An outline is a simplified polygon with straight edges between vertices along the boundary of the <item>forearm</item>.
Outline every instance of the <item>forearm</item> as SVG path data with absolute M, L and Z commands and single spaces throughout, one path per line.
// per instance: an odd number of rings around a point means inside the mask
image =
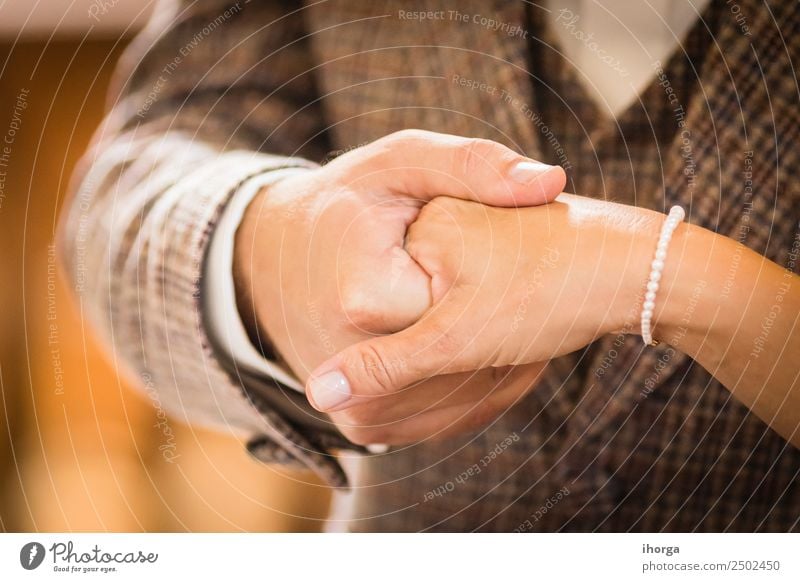
M 800 342 L 797 326 L 800 322 L 800 278 L 733 240 L 695 226 L 681 225 L 671 242 L 661 287 L 656 300 L 654 338 L 668 343 L 692 357 L 732 392 L 734 396 L 785 438 L 800 447 L 800 389 L 798 385 Z
M 758 416 L 793 444 L 800 446 L 800 335 L 795 331 L 800 323 L 800 277 L 733 240 L 691 224 L 681 224 L 673 235 L 656 299 L 653 336 L 692 357 Z M 540 253 L 540 214 L 548 210 L 550 220 L 559 225 L 559 235 L 546 242 L 571 266 L 565 280 L 556 283 L 578 292 L 573 298 L 582 297 L 584 288 L 588 298 L 571 302 L 570 311 L 579 314 L 569 326 L 571 337 L 562 339 L 557 347 L 585 345 L 586 339 L 621 329 L 639 330 L 639 311 L 631 308 L 643 299 L 649 268 L 664 218 L 658 212 L 564 195 L 546 209 L 521 209 L 516 212 L 533 238 L 523 245 L 524 255 Z M 539 322 L 527 317 L 531 325 L 527 332 L 536 339 Z M 597 305 L 609 305 L 607 310 L 597 309 Z M 556 216 L 560 211 L 566 218 L 562 221 Z
M 204 408 L 217 409 L 213 396 L 230 400 L 231 386 L 226 379 L 211 381 L 207 369 L 217 370 L 219 361 L 211 351 L 200 298 L 207 296 L 204 267 L 210 240 L 220 216 L 246 181 L 281 167 L 301 163 L 298 159 L 261 152 L 295 154 L 307 142 L 305 153 L 320 157 L 327 148 L 322 140 L 311 139 L 319 133 L 314 109 L 287 116 L 301 107 L 289 101 L 293 90 L 313 95 L 312 78 L 300 74 L 309 68 L 307 52 L 301 44 L 272 58 L 265 57 L 303 34 L 302 23 L 295 17 L 258 35 L 252 34 L 285 13 L 288 8 L 280 3 L 233 6 L 218 0 L 195 2 L 175 0 L 162 6 L 146 30 L 132 43 L 117 70 L 114 104 L 80 168 L 80 187 L 62 215 L 58 247 L 84 306 L 119 358 L 147 382 L 172 390 L 160 397 L 164 408 L 178 408 L 193 420 Z M 184 50 L 208 22 L 215 22 L 214 43 L 201 43 L 190 51 Z M 180 402 L 181 395 L 198 391 L 206 382 L 221 394 L 204 391 L 210 402 L 192 394 Z M 288 78 L 300 83 L 283 92 L 276 88 Z M 174 363 L 186 360 L 205 366 L 181 366 Z
M 649 210 L 564 194 L 542 208 L 500 209 L 441 198 L 427 205 L 407 235 L 406 247 L 413 258 L 431 274 L 434 307 L 414 326 L 393 335 L 374 338 L 341 352 L 317 369 L 315 375 L 333 374 L 353 392 L 381 394 L 389 386 L 407 386 L 434 373 L 452 373 L 544 361 L 582 348 L 601 336 L 615 332 L 636 333 L 642 302 L 664 215 Z M 800 311 L 799 278 L 733 241 L 697 227 L 680 224 L 669 246 L 665 269 L 655 300 L 654 337 L 688 354 L 726 386 L 734 395 L 784 437 L 799 445 L 800 397 L 797 388 L 797 364 L 790 361 L 800 353 L 797 335 L 792 333 Z M 411 362 L 402 369 L 389 368 L 382 362 Z

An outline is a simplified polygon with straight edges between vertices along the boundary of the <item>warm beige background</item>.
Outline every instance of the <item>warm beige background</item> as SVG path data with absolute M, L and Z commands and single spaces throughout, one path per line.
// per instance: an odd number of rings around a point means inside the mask
M 17 94 L 23 89 L 29 90 L 20 132 L 15 136 L 5 183 L 5 197 L 0 208 L 0 531 L 69 530 L 154 531 L 203 531 L 244 530 L 267 531 L 318 530 L 329 499 L 309 475 L 290 475 L 252 461 L 238 442 L 207 432 L 193 430 L 175 423 L 177 462 L 168 464 L 157 448 L 165 442 L 150 403 L 123 383 L 92 340 L 90 330 L 83 330 L 65 285 L 48 271 L 48 249 L 73 166 L 102 116 L 106 85 L 121 45 L 112 40 L 29 41 L 14 44 L 13 39 L 0 46 L 0 141 L 7 134 Z M 63 392 L 57 388 L 55 355 L 63 366 Z M 56 324 L 57 343 L 48 346 L 49 324 Z

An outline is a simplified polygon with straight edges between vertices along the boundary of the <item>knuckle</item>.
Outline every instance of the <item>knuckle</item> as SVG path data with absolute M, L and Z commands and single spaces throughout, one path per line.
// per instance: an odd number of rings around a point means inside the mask
M 460 171 L 461 175 L 471 176 L 478 172 L 484 172 L 488 166 L 492 166 L 497 157 L 498 150 L 501 146 L 495 142 L 484 138 L 470 138 L 458 147 L 457 151 L 458 161 L 456 169 Z
M 407 229 L 404 248 L 410 257 L 423 267 L 426 272 L 431 274 L 440 268 L 440 259 L 444 249 L 449 248 L 449 231 L 441 226 L 441 221 L 437 218 L 438 211 L 435 207 L 431 208 L 436 200 L 425 205 L 416 219 Z
M 418 129 L 404 129 L 386 135 L 372 142 L 363 148 L 363 154 L 359 163 L 365 164 L 369 164 L 379 167 L 390 165 L 394 163 L 398 150 L 409 148 L 418 147 L 420 142 L 430 139 L 431 132 Z
M 394 132 L 378 140 L 394 145 L 404 145 L 422 140 L 429 139 L 432 133 L 424 130 L 411 128 L 412 129 L 405 129 Z
M 407 228 L 404 244 L 404 248 L 406 251 L 412 258 L 424 252 L 424 244 L 426 239 L 425 232 L 425 223 L 420 221 L 419 216 L 418 219 Z
M 417 147 L 421 141 L 426 141 L 430 139 L 431 132 L 418 129 L 404 129 L 389 134 L 378 139 L 371 143 L 366 149 L 369 158 L 379 162 L 388 161 L 396 154 L 398 150 L 406 148 Z
M 465 202 L 452 198 L 444 196 L 440 196 L 435 198 L 423 206 L 419 213 L 417 220 L 409 229 L 410 234 L 417 228 L 424 228 L 428 226 L 435 226 L 448 222 L 452 223 L 456 214 Z
M 371 329 L 379 318 L 379 314 L 373 301 L 363 291 L 360 285 L 347 285 L 341 290 L 340 303 L 342 314 L 347 322 L 352 326 L 361 329 Z
M 416 262 L 430 275 L 434 272 L 436 265 L 436 255 L 430 244 L 428 244 L 425 238 L 409 238 L 406 243 L 405 248 L 408 255 Z
M 455 198 L 444 196 L 440 196 L 435 198 L 423 207 L 423 210 L 427 210 L 436 217 L 444 217 L 452 215 L 465 202 Z
M 446 326 L 440 325 L 434 325 L 434 329 L 432 333 L 432 341 L 430 347 L 431 351 L 439 356 L 443 363 L 449 363 L 449 360 L 456 357 L 463 348 L 463 342 L 460 335 L 454 328 L 456 322 L 449 322 L 450 324 Z
M 397 363 L 389 360 L 381 351 L 371 344 L 368 343 L 361 346 L 358 351 L 358 361 L 357 366 L 361 368 L 360 373 L 373 385 L 376 395 L 393 393 L 396 389 L 396 375 Z

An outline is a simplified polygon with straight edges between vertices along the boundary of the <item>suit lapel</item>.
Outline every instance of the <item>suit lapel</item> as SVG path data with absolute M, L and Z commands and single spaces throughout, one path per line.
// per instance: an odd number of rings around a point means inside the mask
M 782 227 L 775 223 L 774 211 L 777 204 L 791 197 L 779 195 L 778 159 L 798 159 L 793 153 L 780 154 L 781 144 L 775 138 L 781 128 L 794 123 L 789 115 L 783 115 L 780 91 L 775 92 L 772 104 L 765 79 L 780 79 L 791 72 L 768 72 L 769 68 L 782 65 L 772 50 L 783 45 L 772 17 L 761 3 L 748 0 L 741 5 L 752 17 L 752 36 L 744 36 L 735 19 L 722 17 L 715 44 L 705 61 L 701 73 L 700 90 L 695 91 L 686 109 L 686 133 L 678 132 L 670 149 L 680 155 L 672 155 L 665 167 L 664 209 L 676 203 L 686 209 L 689 221 L 737 240 L 769 257 L 767 242 Z M 654 356 L 667 361 L 660 375 L 665 379 L 690 363 L 690 358 L 682 354 L 667 359 L 669 345 L 654 349 Z M 748 190 L 745 186 L 748 155 L 758 178 Z M 750 226 L 774 224 L 772 228 L 749 228 Z M 642 374 L 637 374 L 637 380 L 642 380 Z
M 452 27 L 447 43 L 459 50 L 440 49 L 446 73 L 452 80 L 453 75 L 466 76 L 494 88 L 494 93 L 465 90 L 452 82 L 453 89 L 450 93 L 454 108 L 476 116 L 475 133 L 485 137 L 499 134 L 501 141 L 533 158 L 540 158 L 542 153 L 532 117 L 537 110 L 533 95 L 531 74 L 528 69 L 529 53 L 527 36 L 531 35 L 524 2 L 497 2 L 490 4 L 474 0 L 459 3 L 459 12 L 470 20 Z M 491 24 L 483 24 L 486 17 L 492 18 L 505 31 L 517 31 L 510 34 L 493 30 Z
M 308 18 L 315 32 L 311 41 L 321 63 L 319 75 L 327 116 L 336 122 L 330 129 L 338 148 L 345 149 L 401 129 L 416 128 L 496 140 L 533 157 L 540 157 L 536 129 L 530 113 L 536 111 L 527 67 L 526 12 L 523 2 L 499 2 L 493 5 L 475 0 L 455 4 L 444 2 L 358 2 L 333 0 L 326 4 L 309 6 Z M 399 16 L 411 11 L 441 11 L 445 18 L 417 20 Z M 501 24 L 503 29 L 497 30 L 487 19 Z M 517 30 L 516 34 L 506 34 L 503 30 Z
M 784 46 L 772 16 L 756 0 L 748 0 L 740 5 L 753 17 L 749 24 L 753 35 L 743 35 L 735 19 L 727 18 L 724 5 L 709 15 L 709 20 L 719 22 L 715 40 L 697 73 L 700 77 L 697 88 L 683 105 L 686 117 L 662 153 L 664 163 L 663 211 L 676 204 L 686 208 L 689 221 L 737 240 L 774 260 L 781 259 L 769 249 L 769 240 L 791 241 L 791 221 L 774 220 L 779 204 L 791 204 L 792 196 L 782 194 L 777 167 L 780 159 L 786 167 L 798 167 L 798 156 L 791 146 L 792 139 L 775 139 L 797 132 L 797 122 L 792 116 L 792 104 L 781 100 L 787 92 L 767 87 L 767 79 L 783 79 L 792 73 L 787 56 L 775 54 L 776 47 Z M 620 372 L 587 395 L 571 427 L 572 442 L 579 438 L 584 442 L 593 437 L 602 443 L 606 432 L 625 420 L 634 408 L 654 391 L 668 390 L 661 398 L 673 399 L 671 390 L 696 390 L 695 400 L 700 407 L 700 393 L 708 389 L 718 390 L 717 385 L 685 385 L 681 380 L 693 364 L 691 359 L 680 351 L 680 329 L 677 336 L 656 347 L 643 348 L 638 337 L 628 337 L 614 367 Z M 615 348 L 613 336 L 599 341 L 597 361 L 589 368 L 595 369 L 602 357 Z M 745 187 L 745 157 L 754 151 L 752 192 Z M 800 21 L 795 13 L 783 18 Z M 673 75 L 676 79 L 682 74 L 676 70 Z

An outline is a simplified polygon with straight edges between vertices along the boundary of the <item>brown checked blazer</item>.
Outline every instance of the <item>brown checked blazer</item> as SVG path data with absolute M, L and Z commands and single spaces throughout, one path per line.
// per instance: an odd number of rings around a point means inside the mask
M 335 454 L 348 446 L 323 420 L 311 418 L 300 394 L 293 397 L 269 379 L 242 373 L 218 351 L 203 319 L 202 281 L 208 240 L 228 199 L 250 179 L 284 168 L 322 163 L 332 154 L 410 127 L 497 140 L 533 158 L 565 166 L 571 192 L 662 210 L 681 203 L 690 221 L 731 237 L 795 272 L 800 244 L 800 102 L 796 71 L 800 58 L 800 11 L 795 1 L 739 0 L 735 14 L 724 0 L 713 0 L 667 62 L 653 64 L 655 77 L 636 102 L 614 120 L 587 96 L 578 74 L 543 23 L 543 7 L 527 2 L 272 1 L 166 0 L 123 58 L 106 122 L 87 156 L 61 234 L 61 245 L 82 307 L 106 334 L 115 354 L 178 417 L 225 427 L 247 436 L 251 452 L 261 460 L 313 468 L 336 486 L 346 481 Z M 800 529 L 800 453 L 755 417 L 703 369 L 668 345 L 644 347 L 637 336 L 603 337 L 584 350 L 553 362 L 540 387 L 481 432 L 440 443 L 421 443 L 351 460 L 352 530 L 545 531 L 784 531 Z M 420 19 L 414 11 L 440 11 L 442 16 Z M 736 285 L 736 266 L 731 264 L 730 283 Z

